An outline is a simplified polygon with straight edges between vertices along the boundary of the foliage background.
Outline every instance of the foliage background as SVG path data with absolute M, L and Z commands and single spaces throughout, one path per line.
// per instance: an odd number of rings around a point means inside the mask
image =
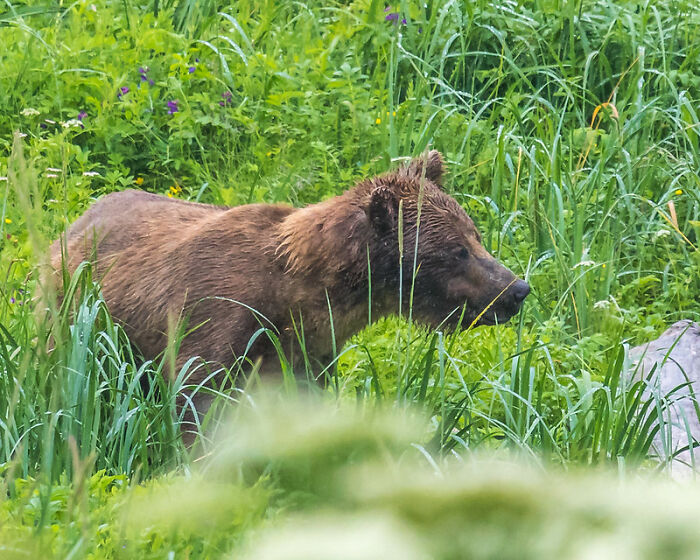
M 34 542 L 59 554 L 120 556 L 114 535 L 102 538 L 99 527 L 117 518 L 115 502 L 141 480 L 168 486 L 171 471 L 190 473 L 191 459 L 178 440 L 173 397 L 187 382 L 179 371 L 175 383 L 141 384 L 140 379 L 162 379 L 163 363 L 141 363 L 107 313 L 87 268 L 73 279 L 71 298 L 44 323 L 32 311 L 37 273 L 47 245 L 100 194 L 134 187 L 187 199 L 231 205 L 262 201 L 304 205 L 338 194 L 360 179 L 398 165 L 397 159 L 435 146 L 447 157 L 450 173 L 446 187 L 479 223 L 487 248 L 534 287 L 523 312 L 511 325 L 443 335 L 391 316 L 356 336 L 337 358 L 337 377 L 324 398 L 371 409 L 380 402 L 399 409 L 416 404 L 430 420 L 412 440 L 434 464 L 481 449 L 516 452 L 544 464 L 646 466 L 649 440 L 664 409 L 663 395 L 643 400 L 641 387 L 624 384 L 626 345 L 645 342 L 682 317 L 698 321 L 700 202 L 700 10 L 695 0 L 600 2 L 557 0 L 402 3 L 245 1 L 220 6 L 210 1 L 5 3 L 0 12 L 0 365 L 0 460 L 8 499 L 3 503 L 0 530 L 16 535 L 20 552 Z M 169 551 L 211 558 L 234 546 L 215 522 L 211 533 L 160 528 L 139 542 L 160 558 Z M 281 507 L 247 480 L 230 490 L 256 496 L 243 514 L 222 510 L 241 522 L 240 539 L 262 520 L 285 518 L 285 506 L 299 498 L 292 486 L 274 480 L 265 490 L 284 494 Z M 247 395 L 234 390 L 220 400 L 247 400 Z

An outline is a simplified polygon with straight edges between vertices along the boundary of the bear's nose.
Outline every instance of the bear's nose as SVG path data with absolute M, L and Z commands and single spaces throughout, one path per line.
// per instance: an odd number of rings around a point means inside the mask
M 512 288 L 512 294 L 515 301 L 518 306 L 525 299 L 530 292 L 530 287 L 528 283 L 522 280 L 517 280 Z

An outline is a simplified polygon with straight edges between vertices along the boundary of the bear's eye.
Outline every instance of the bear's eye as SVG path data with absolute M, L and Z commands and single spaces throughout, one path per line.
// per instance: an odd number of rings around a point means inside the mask
M 469 258 L 469 254 L 468 250 L 464 247 L 461 247 L 457 252 L 457 257 L 461 260 L 466 260 Z

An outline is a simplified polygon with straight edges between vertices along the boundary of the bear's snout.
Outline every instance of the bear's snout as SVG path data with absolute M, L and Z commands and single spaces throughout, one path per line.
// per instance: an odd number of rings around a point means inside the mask
M 530 287 L 528 283 L 522 280 L 518 279 L 513 285 L 509 291 L 509 295 L 514 302 L 516 307 L 519 307 L 525 299 L 530 293 Z

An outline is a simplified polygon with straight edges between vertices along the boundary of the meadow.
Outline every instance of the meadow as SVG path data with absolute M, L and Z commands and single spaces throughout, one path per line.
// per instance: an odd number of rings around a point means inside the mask
M 698 542 L 690 522 L 700 503 L 695 486 L 681 491 L 666 482 L 673 448 L 651 458 L 649 445 L 663 426 L 669 395 L 643 394 L 645 384 L 630 382 L 628 348 L 652 339 L 678 319 L 700 320 L 700 7 L 695 0 L 592 2 L 561 0 L 384 3 L 244 0 L 228 5 L 188 0 L 51 3 L 7 1 L 0 9 L 0 558 L 224 558 L 589 558 L 605 549 L 620 558 L 694 558 Z M 440 149 L 448 165 L 445 187 L 475 218 L 487 249 L 533 287 L 523 309 L 509 324 L 447 332 L 429 330 L 404 315 L 375 321 L 337 352 L 324 387 L 306 383 L 307 372 L 290 372 L 276 389 L 261 393 L 258 379 L 219 388 L 196 452 L 185 448 L 179 436 L 175 396 L 187 387 L 187 371 L 173 371 L 166 359 L 144 362 L 108 313 L 89 265 L 65 280 L 65 297 L 59 305 L 40 283 L 49 244 L 100 195 L 130 188 L 223 205 L 276 201 L 301 206 L 339 194 L 363 178 L 388 170 L 429 148 Z

